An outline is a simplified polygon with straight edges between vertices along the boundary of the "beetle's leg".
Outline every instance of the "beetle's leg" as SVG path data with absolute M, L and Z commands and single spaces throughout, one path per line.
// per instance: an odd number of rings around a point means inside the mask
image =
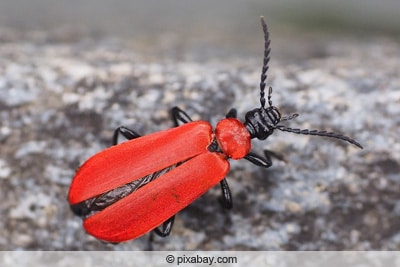
M 237 110 L 235 108 L 231 108 L 233 109 L 230 109 L 228 113 L 227 113 L 225 117 L 228 118 L 237 118 Z
M 279 153 L 277 153 L 273 151 L 265 149 L 264 152 L 264 154 L 267 158 L 271 159 L 271 157 L 272 157 L 278 160 L 282 161 L 286 163 L 287 162 L 283 155 Z
M 153 251 L 153 246 L 154 234 L 156 234 L 161 237 L 165 237 L 169 235 L 172 229 L 175 217 L 175 215 L 174 215 L 163 223 L 162 225 L 162 229 L 160 230 L 158 227 L 154 229 L 150 233 L 148 241 L 148 249 L 146 250 Z
M 173 216 L 167 220 L 162 224 L 161 231 L 158 227 L 154 229 L 153 230 L 154 233 L 161 237 L 165 237 L 169 235 L 172 229 L 175 217 L 175 215 Z
M 181 124 L 178 122 L 184 123 L 182 124 L 187 123 L 192 121 L 192 120 L 188 114 L 178 107 L 176 107 L 176 106 L 172 108 L 171 112 L 175 127 L 179 126 Z
M 272 161 L 270 155 L 267 153 L 265 153 L 265 158 L 258 155 L 258 154 L 251 152 L 249 152 L 244 158 L 254 164 L 261 167 L 268 168 L 272 166 Z
M 247 154 L 244 158 L 254 164 L 261 167 L 268 168 L 272 166 L 272 161 L 271 159 L 272 157 L 284 162 L 286 162 L 284 156 L 278 153 L 274 152 L 270 150 L 265 149 L 264 152 L 265 157 L 263 157 L 255 153 L 251 152 Z
M 113 145 L 115 145 L 118 143 L 118 139 L 119 135 L 120 134 L 126 138 L 126 139 L 131 140 L 140 137 L 140 136 L 141 135 L 136 132 L 135 131 L 123 126 L 119 126 L 114 132 L 113 139 Z
M 222 196 L 219 200 L 223 208 L 227 209 L 231 209 L 233 206 L 232 195 L 228 184 L 226 180 L 226 178 L 224 178 L 220 183 L 222 194 Z

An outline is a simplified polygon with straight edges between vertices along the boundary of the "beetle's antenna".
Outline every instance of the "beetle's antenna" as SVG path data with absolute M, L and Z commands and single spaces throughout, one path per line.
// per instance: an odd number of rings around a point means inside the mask
M 264 34 L 264 54 L 262 70 L 261 76 L 260 89 L 260 99 L 261 107 L 264 108 L 265 106 L 265 88 L 266 84 L 265 81 L 267 77 L 267 71 L 269 67 L 268 65 L 270 58 L 270 45 L 269 32 L 263 16 L 260 17 Z M 271 86 L 268 95 L 268 102 L 271 107 L 272 105 L 271 96 L 272 90 Z
M 288 116 L 285 116 L 281 117 L 280 122 L 290 120 L 298 117 L 300 115 L 296 113 L 294 114 L 292 114 Z
M 291 132 L 296 134 L 311 135 L 329 137 L 338 139 L 346 141 L 362 149 L 363 149 L 363 146 L 353 139 L 338 133 L 324 131 L 314 130 L 302 129 L 304 130 L 299 129 L 295 129 L 287 127 L 281 125 L 277 125 L 275 128 L 282 131 Z
M 272 107 L 272 98 L 271 100 L 272 94 L 272 87 L 269 87 L 268 96 L 268 102 L 270 107 Z M 265 104 L 265 101 L 264 102 Z

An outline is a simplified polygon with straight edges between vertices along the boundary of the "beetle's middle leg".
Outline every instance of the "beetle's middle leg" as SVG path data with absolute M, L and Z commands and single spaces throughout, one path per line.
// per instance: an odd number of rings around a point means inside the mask
M 167 220 L 160 226 L 154 229 L 153 230 L 154 233 L 161 237 L 165 237 L 169 235 L 172 229 L 174 223 L 175 215 L 173 216 Z M 161 227 L 161 229 L 158 228 Z
M 119 144 L 118 143 L 118 138 L 120 134 L 127 139 L 130 140 L 140 137 L 141 135 L 136 132 L 135 131 L 123 126 L 119 126 L 114 132 L 113 139 L 113 145 Z
M 220 185 L 222 193 L 221 198 L 220 196 L 219 201 L 222 207 L 226 209 L 231 209 L 233 206 L 232 195 L 227 181 L 225 177 L 222 181 L 221 179 Z

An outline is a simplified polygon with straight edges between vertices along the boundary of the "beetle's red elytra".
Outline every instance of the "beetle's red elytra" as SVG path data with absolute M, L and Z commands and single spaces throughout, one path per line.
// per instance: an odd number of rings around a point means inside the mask
M 184 124 L 180 127 L 170 129 L 134 139 L 104 150 L 88 159 L 78 170 L 71 184 L 68 198 L 71 205 L 73 205 L 107 192 L 113 189 L 124 185 L 135 180 L 188 159 L 207 152 L 207 148 L 212 139 L 212 129 L 210 124 L 202 121 Z
M 228 112 L 225 119 L 219 121 L 214 132 L 210 123 L 203 121 L 193 122 L 187 113 L 177 107 L 172 108 L 172 117 L 176 127 L 144 136 L 141 136 L 133 130 L 122 126 L 115 130 L 113 140 L 114 146 L 97 153 L 86 161 L 76 172 L 69 189 L 68 200 L 73 212 L 83 218 L 83 226 L 88 233 L 99 239 L 115 243 L 131 240 L 139 237 L 151 231 L 163 237 L 170 234 L 176 214 L 217 184 L 220 183 L 222 194 L 221 203 L 224 208 L 232 208 L 232 195 L 225 177 L 229 170 L 229 159 L 239 160 L 243 158 L 260 167 L 269 168 L 272 164 L 270 151 L 266 150 L 263 157 L 251 152 L 251 139 L 265 140 L 276 130 L 308 135 L 324 136 L 342 140 L 362 148 L 358 142 L 344 135 L 325 131 L 289 128 L 279 123 L 296 118 L 298 114 L 282 116 L 277 107 L 272 105 L 272 87 L 269 88 L 267 99 L 265 99 L 265 91 L 270 49 L 269 31 L 263 17 L 260 17 L 264 34 L 264 54 L 260 86 L 260 107 L 247 112 L 243 123 L 237 119 L 237 113 L 234 108 Z M 117 145 L 119 134 L 129 140 Z
M 120 200 L 111 206 L 95 214 L 84 221 L 84 226 L 87 232 L 100 239 L 115 242 L 120 242 L 136 238 L 148 232 L 161 224 L 167 219 L 173 216 L 194 201 L 212 187 L 219 183 L 227 173 L 229 169 L 229 163 L 223 156 L 217 153 L 208 152 L 197 155 L 193 159 L 186 161 L 177 168 L 173 169 L 152 182 L 150 187 L 143 186 L 133 193 Z

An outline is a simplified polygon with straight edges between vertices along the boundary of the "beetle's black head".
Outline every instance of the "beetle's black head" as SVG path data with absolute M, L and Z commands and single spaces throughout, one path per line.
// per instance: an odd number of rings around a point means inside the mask
M 272 91 L 272 87 L 269 88 L 268 99 L 269 105 L 266 109 L 263 105 L 259 108 L 254 109 L 246 113 L 245 118 L 245 125 L 248 131 L 250 132 L 251 138 L 256 138 L 260 140 L 264 140 L 273 133 L 273 131 L 281 120 L 282 116 L 278 108 L 272 105 L 271 97 Z M 265 103 L 265 99 L 263 102 L 263 96 L 260 97 L 261 104 Z

